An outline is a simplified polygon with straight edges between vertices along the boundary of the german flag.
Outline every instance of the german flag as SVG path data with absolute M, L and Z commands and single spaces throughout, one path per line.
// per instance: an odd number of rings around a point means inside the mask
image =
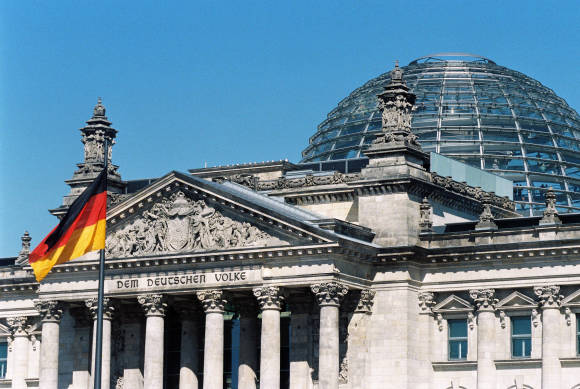
M 34 271 L 37 281 L 41 281 L 55 265 L 69 261 L 92 251 L 104 249 L 105 245 L 106 215 L 107 187 L 107 176 L 104 169 L 91 184 L 71 205 L 67 213 L 60 222 L 49 234 L 29 255 L 29 262 Z

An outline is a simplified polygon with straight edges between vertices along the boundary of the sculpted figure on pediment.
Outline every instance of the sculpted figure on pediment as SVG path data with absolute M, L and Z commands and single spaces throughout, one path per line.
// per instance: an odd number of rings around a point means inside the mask
M 236 221 L 223 215 L 214 208 L 209 206 L 202 200 L 195 201 L 187 198 L 183 192 L 177 192 L 169 198 L 157 203 L 149 210 L 144 211 L 141 216 L 111 232 L 107 235 L 106 250 L 107 255 L 113 257 L 135 256 L 149 254 L 179 252 L 184 251 L 205 251 L 246 247 L 274 246 L 288 244 L 247 223 Z

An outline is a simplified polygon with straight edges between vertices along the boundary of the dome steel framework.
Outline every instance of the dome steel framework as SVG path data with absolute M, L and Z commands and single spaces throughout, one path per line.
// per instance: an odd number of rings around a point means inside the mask
M 498 65 L 490 59 L 469 54 L 444 53 L 421 57 L 403 68 L 405 81 L 417 98 L 412 121 L 413 132 L 418 136 L 424 151 L 431 151 L 443 154 L 465 163 L 505 177 L 514 182 L 514 198 L 518 212 L 526 215 L 538 215 L 544 207 L 544 192 L 552 186 L 557 195 L 557 204 L 560 212 L 580 211 L 580 116 L 565 101 L 539 82 L 521 73 Z M 363 150 L 381 130 L 381 115 L 377 105 L 377 96 L 390 79 L 389 71 L 369 81 L 346 97 L 327 116 L 310 139 L 310 144 L 303 152 L 303 163 L 319 161 L 364 158 Z

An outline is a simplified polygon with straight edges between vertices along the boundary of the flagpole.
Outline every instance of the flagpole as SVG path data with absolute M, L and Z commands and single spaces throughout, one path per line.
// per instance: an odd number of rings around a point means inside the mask
M 101 389 L 102 354 L 102 335 L 103 331 L 104 289 L 105 252 L 106 250 L 102 249 L 100 250 L 99 271 L 98 296 L 98 306 L 97 321 L 96 340 L 94 382 L 94 389 Z M 107 180 L 108 172 L 108 141 L 106 136 L 104 136 L 104 160 L 105 180 Z

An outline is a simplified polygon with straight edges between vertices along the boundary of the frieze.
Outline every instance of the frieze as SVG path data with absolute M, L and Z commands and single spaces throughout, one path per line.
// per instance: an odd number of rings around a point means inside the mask
M 145 277 L 121 279 L 110 279 L 105 281 L 105 292 L 109 294 L 117 294 L 129 292 L 146 291 L 185 290 L 204 287 L 237 285 L 258 282 L 262 281 L 261 270 L 241 270 L 239 271 L 229 271 L 205 273 L 190 273 L 175 275 L 162 275 Z
M 151 209 L 143 211 L 141 215 L 130 222 L 115 229 L 107 236 L 106 253 L 108 257 L 125 257 L 192 251 L 208 251 L 247 247 L 262 247 L 288 245 L 288 242 L 283 241 L 264 232 L 246 222 L 239 222 L 225 216 L 202 200 L 190 200 L 183 192 L 179 191 L 153 205 Z
M 317 175 L 307 174 L 301 177 L 291 178 L 281 177 L 275 180 L 262 181 L 252 175 L 234 175 L 226 177 L 217 177 L 212 180 L 219 183 L 225 181 L 230 181 L 260 191 L 300 188 L 314 186 L 340 184 L 360 180 L 361 178 L 360 173 L 346 173 L 335 172 L 330 175 Z

